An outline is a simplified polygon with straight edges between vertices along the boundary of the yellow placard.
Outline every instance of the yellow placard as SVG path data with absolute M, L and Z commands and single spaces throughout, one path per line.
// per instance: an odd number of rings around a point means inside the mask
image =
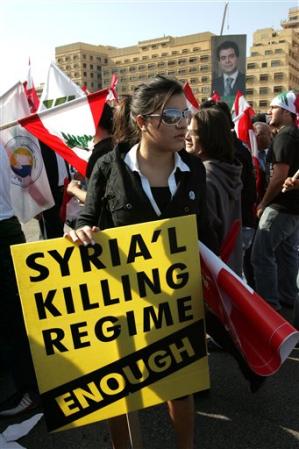
M 11 247 L 25 321 L 48 429 L 59 430 L 86 424 L 129 412 L 208 388 L 209 378 L 205 339 L 203 303 L 195 216 L 187 216 L 106 230 L 95 234 L 96 245 L 78 246 L 62 238 L 16 245 Z

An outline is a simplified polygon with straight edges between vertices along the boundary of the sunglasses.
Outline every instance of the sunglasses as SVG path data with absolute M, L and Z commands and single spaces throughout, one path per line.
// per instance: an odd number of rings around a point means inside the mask
M 191 111 L 187 108 L 185 110 L 181 111 L 178 109 L 174 109 L 170 108 L 168 109 L 164 109 L 162 113 L 163 114 L 149 114 L 145 116 L 148 117 L 161 117 L 161 120 L 163 124 L 168 125 L 176 125 L 184 118 L 187 122 L 188 123 L 191 121 L 192 115 Z

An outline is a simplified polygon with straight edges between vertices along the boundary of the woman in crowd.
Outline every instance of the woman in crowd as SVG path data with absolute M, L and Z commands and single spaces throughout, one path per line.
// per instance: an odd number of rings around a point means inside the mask
M 207 188 L 207 200 L 212 226 L 216 231 L 218 239 L 218 244 L 221 245 L 227 236 L 235 220 L 239 220 L 241 224 L 241 195 L 242 185 L 241 178 L 242 166 L 235 156 L 232 137 L 230 130 L 230 125 L 227 118 L 223 112 L 214 108 L 207 108 L 199 111 L 192 119 L 186 135 L 186 151 L 197 156 L 202 160 L 206 170 Z M 230 256 L 227 263 L 238 275 L 242 276 L 242 239 L 240 233 L 236 242 L 235 247 Z
M 90 179 L 84 208 L 77 222 L 77 229 L 70 232 L 68 237 L 74 242 L 88 244 L 93 242 L 93 233 L 101 229 L 126 225 L 191 214 L 198 216 L 198 232 L 201 240 L 213 250 L 214 241 L 208 221 L 206 201 L 206 184 L 204 167 L 200 160 L 184 152 L 178 152 L 184 147 L 185 135 L 191 116 L 187 107 L 181 84 L 174 80 L 158 76 L 137 87 L 131 99 L 130 114 L 132 128 L 128 129 L 128 137 L 122 135 L 120 139 L 122 143 L 109 153 L 97 161 Z M 194 421 L 194 407 L 192 395 L 179 399 L 168 401 L 169 412 L 176 434 L 177 448 L 182 449 L 193 449 Z M 127 449 L 129 445 L 125 419 L 123 416 L 109 420 L 114 449 Z M 127 143 L 137 141 L 133 146 Z M 131 136 L 133 128 L 135 139 Z

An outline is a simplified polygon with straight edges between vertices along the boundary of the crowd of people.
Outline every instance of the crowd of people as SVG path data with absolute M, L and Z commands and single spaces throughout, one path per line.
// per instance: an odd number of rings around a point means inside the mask
M 229 108 L 226 103 L 209 101 L 201 105 L 199 112 L 193 116 L 187 106 L 182 86 L 178 81 L 159 75 L 138 87 L 131 96 L 123 98 L 114 110 L 106 103 L 94 140 L 94 149 L 89 161 L 86 179 L 73 179 L 68 183 L 67 192 L 75 197 L 80 205 L 78 215 L 63 229 L 62 222 L 52 237 L 66 236 L 70 241 L 82 244 L 93 244 L 93 234 L 102 229 L 192 214 L 197 216 L 198 238 L 218 255 L 232 229 L 237 229 L 234 246 L 226 262 L 236 274 L 243 277 L 278 313 L 286 307 L 294 310 L 293 324 L 299 329 L 298 264 L 299 234 L 299 181 L 294 176 L 299 168 L 299 131 L 296 125 L 296 96 L 291 90 L 274 98 L 267 114 L 260 114 L 253 118 L 253 127 L 257 140 L 259 159 L 258 168 L 254 168 L 250 151 L 238 138 L 235 132 Z M 14 243 L 24 242 L 25 239 L 9 198 L 8 160 L 4 149 L 0 146 L 0 238 L 1 270 L 0 357 L 10 369 L 17 391 L 16 396 L 0 406 L 0 416 L 11 416 L 34 405 L 38 394 L 21 311 L 9 248 Z M 194 419 L 194 404 L 192 395 L 169 401 L 168 408 L 179 449 L 193 449 Z M 253 392 L 261 386 L 264 380 L 251 371 L 227 332 L 208 309 L 206 315 L 207 332 L 216 342 L 235 357 Z M 114 449 L 128 449 L 129 437 L 125 418 L 121 416 L 110 420 L 110 429 Z M 55 210 L 57 219 L 62 197 L 56 198 Z

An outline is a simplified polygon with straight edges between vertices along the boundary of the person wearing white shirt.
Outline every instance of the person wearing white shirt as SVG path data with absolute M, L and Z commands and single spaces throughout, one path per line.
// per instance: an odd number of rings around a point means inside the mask
M 0 417 L 4 417 L 13 416 L 27 410 L 37 404 L 37 385 L 26 333 L 21 306 L 10 249 L 11 245 L 25 243 L 25 237 L 18 219 L 14 214 L 13 205 L 11 202 L 10 190 L 11 180 L 11 171 L 8 157 L 4 148 L 0 144 L 0 359 L 1 375 L 8 375 L 12 379 L 15 392 L 12 397 L 0 397 Z

